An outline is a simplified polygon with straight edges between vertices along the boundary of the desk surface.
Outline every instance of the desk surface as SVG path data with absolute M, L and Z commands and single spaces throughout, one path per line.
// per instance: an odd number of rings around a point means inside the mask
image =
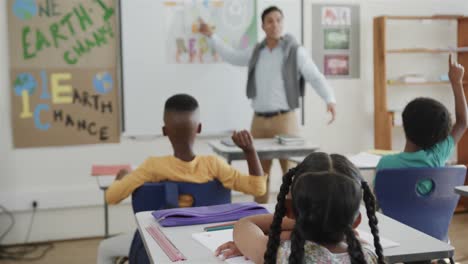
M 408 261 L 414 261 L 452 257 L 455 249 L 449 245 L 381 214 L 378 214 L 380 232 L 381 236 L 396 242 L 401 246 L 385 249 L 384 254 L 388 263 Z M 192 233 L 202 232 L 204 227 L 212 224 L 202 225 L 162 228 L 161 229 L 177 248 L 184 254 L 187 259 L 186 263 L 226 263 L 217 258 L 206 248 L 191 237 Z M 143 234 L 143 238 L 145 246 L 153 263 L 157 258 L 157 263 L 172 263 L 151 236 L 145 229 L 149 224 L 157 224 L 150 211 L 137 213 L 136 215 L 139 231 Z M 362 222 L 359 228 L 365 231 L 370 232 L 367 222 L 367 217 L 364 212 Z M 269 211 L 273 211 L 274 205 L 269 203 L 267 207 Z
M 256 150 L 258 154 L 261 159 L 269 159 L 282 158 L 286 159 L 290 157 L 297 156 L 305 156 L 317 150 L 318 150 L 318 146 L 307 141 L 305 144 L 297 145 L 283 145 L 278 143 L 276 139 L 254 139 L 254 145 Z M 207 142 L 212 148 L 214 152 L 223 157 L 229 160 L 236 160 L 245 159 L 243 153 L 241 149 L 235 146 L 228 146 L 224 144 L 219 140 L 215 140 Z
M 380 157 L 379 156 L 365 153 L 358 153 L 360 154 L 350 155 L 346 155 L 346 156 L 358 169 L 363 170 L 375 170 L 380 159 Z M 306 157 L 292 157 L 287 159 L 289 160 L 296 163 L 301 163 L 304 159 Z
M 457 186 L 459 187 L 455 187 L 455 192 L 463 196 L 468 196 L 468 186 Z

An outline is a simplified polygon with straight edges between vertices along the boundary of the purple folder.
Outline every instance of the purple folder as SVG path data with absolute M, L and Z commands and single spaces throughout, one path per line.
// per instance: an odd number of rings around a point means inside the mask
M 270 213 L 265 208 L 254 202 L 247 202 L 245 203 L 238 203 L 209 206 L 185 208 L 177 208 L 154 211 L 152 214 L 161 226 L 167 227 L 191 225 L 211 223 L 219 222 L 234 221 L 247 216 Z

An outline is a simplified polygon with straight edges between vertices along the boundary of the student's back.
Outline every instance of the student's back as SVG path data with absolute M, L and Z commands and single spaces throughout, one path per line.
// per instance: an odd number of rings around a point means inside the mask
M 224 187 L 257 196 L 263 195 L 266 191 L 266 180 L 256 152 L 254 148 L 251 135 L 247 131 L 235 132 L 232 137 L 237 146 L 243 150 L 249 166 L 249 175 L 243 174 L 233 168 L 220 158 L 212 155 L 195 155 L 193 148 L 197 134 L 201 132 L 201 127 L 199 116 L 198 102 L 191 95 L 179 94 L 173 96 L 166 101 L 164 112 L 164 121 L 163 134 L 169 138 L 173 149 L 173 155 L 147 158 L 136 170 L 130 173 L 123 171 L 119 172 L 113 184 L 106 190 L 106 201 L 111 204 L 115 204 L 131 195 L 133 191 L 146 182 L 174 181 L 198 183 L 204 183 L 216 179 L 220 181 Z M 101 241 L 99 246 L 97 263 L 102 264 L 113 263 L 115 256 L 125 255 L 129 250 L 133 235 L 121 235 Z M 179 207 L 190 207 L 193 203 L 193 198 L 182 194 L 179 200 Z M 146 253 L 142 247 L 141 253 L 137 253 L 137 257 L 147 260 Z
M 304 264 L 326 263 L 329 264 L 351 264 L 351 260 L 348 252 L 337 253 L 333 253 L 326 248 L 314 242 L 310 241 L 306 241 L 304 247 Z M 278 249 L 277 264 L 288 264 L 291 251 L 291 241 L 283 241 Z M 368 263 L 377 263 L 376 257 L 371 245 L 363 243 L 362 246 L 362 250 L 367 264 Z
M 305 158 L 304 161 L 284 175 L 274 214 L 250 216 L 239 220 L 234 226 L 233 235 L 234 241 L 219 246 L 215 253 L 226 258 L 234 256 L 243 255 L 256 263 L 274 264 L 279 263 L 349 263 L 353 264 L 374 263 L 384 264 L 383 250 L 380 241 L 375 212 L 375 199 L 368 185 L 362 178 L 357 168 L 342 155 L 314 152 Z M 365 205 L 370 228 L 374 239 L 375 252 L 356 235 L 355 229 L 361 221 L 360 206 L 362 199 Z
M 354 229 L 360 223 L 360 204 L 363 197 L 362 188 L 362 183 L 351 175 L 339 172 L 333 166 L 351 166 L 344 157 L 337 155 L 330 156 L 322 153 L 316 154 L 315 162 L 329 165 L 323 171 L 314 171 L 298 174 L 292 180 L 290 186 L 290 193 L 286 196 L 285 203 L 290 204 L 286 208 L 286 216 L 295 219 L 296 223 L 291 233 L 291 240 L 281 242 L 276 257 L 276 263 L 347 263 L 351 264 L 362 263 L 377 263 L 377 255 L 371 250 L 371 246 L 360 241 Z M 265 254 L 265 262 L 270 264 L 272 259 L 267 257 L 276 251 L 273 251 L 274 244 L 270 243 Z M 270 241 L 273 242 L 271 234 Z
M 106 199 L 108 203 L 113 204 L 117 203 L 129 196 L 137 188 L 147 182 L 173 181 L 203 183 L 217 179 L 227 188 L 258 196 L 263 194 L 266 190 L 266 180 L 256 152 L 254 148 L 251 135 L 246 131 L 237 132 L 233 133 L 233 141 L 243 150 L 249 166 L 249 175 L 241 173 L 233 168 L 220 158 L 212 155 L 199 156 L 195 154 L 193 149 L 196 137 L 201 131 L 198 103 L 191 95 L 179 94 L 173 96 L 166 101 L 164 112 L 164 121 L 163 134 L 169 138 L 173 149 L 173 155 L 147 158 L 135 171 L 128 174 L 121 172 L 106 192 Z M 189 203 L 182 206 L 190 206 Z
M 416 98 L 407 105 L 402 113 L 403 123 L 406 139 L 406 143 L 404 151 L 398 154 L 390 155 L 382 157 L 377 166 L 377 171 L 384 169 L 396 168 L 427 167 L 441 167 L 445 165 L 451 156 L 456 145 L 463 135 L 467 127 L 467 117 L 466 110 L 467 106 L 462 83 L 464 72 L 464 67 L 454 61 L 453 63 L 450 54 L 449 61 L 449 76 L 454 96 L 456 119 L 455 124 L 452 126 L 449 112 L 441 103 L 433 99 L 427 98 Z M 422 194 L 428 193 L 433 187 L 431 181 L 423 181 L 418 184 L 418 192 Z M 377 174 L 376 181 L 378 180 L 378 172 Z

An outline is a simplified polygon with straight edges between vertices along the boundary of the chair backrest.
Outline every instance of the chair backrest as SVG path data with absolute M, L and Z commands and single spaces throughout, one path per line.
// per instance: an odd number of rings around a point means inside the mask
M 135 213 L 142 211 L 158 210 L 168 208 L 174 208 L 178 207 L 178 199 L 180 195 L 187 194 L 193 196 L 193 207 L 202 206 L 216 205 L 220 204 L 231 203 L 231 190 L 225 188 L 219 181 L 215 180 L 205 183 L 201 183 L 173 182 L 169 181 L 156 183 L 146 183 L 135 190 L 132 195 L 132 206 Z
M 137 213 L 143 211 L 158 210 L 163 209 L 167 207 L 166 188 L 164 183 L 146 183 L 143 185 L 136 189 L 132 194 L 132 206 L 134 213 Z
M 385 215 L 425 233 L 442 241 L 447 241 L 448 237 L 448 229 L 456 206 L 460 196 L 453 191 L 455 187 L 464 184 L 466 173 L 466 166 L 452 166 L 454 167 L 430 168 L 383 169 L 377 172 L 375 184 L 375 191 L 379 205 Z M 418 193 L 417 188 L 417 184 L 423 180 L 431 180 L 433 184 L 433 189 L 427 194 L 423 195 Z
M 205 183 L 172 182 L 146 183 L 135 190 L 132 195 L 132 206 L 135 213 L 142 211 L 150 211 L 178 207 L 178 201 L 179 195 L 191 195 L 193 199 L 192 207 L 214 205 L 231 203 L 231 190 L 225 188 L 219 181 L 216 180 Z M 130 249 L 129 256 L 129 260 L 130 264 L 136 263 L 139 264 L 149 264 L 150 262 L 142 241 L 141 236 L 137 230 L 134 235 Z

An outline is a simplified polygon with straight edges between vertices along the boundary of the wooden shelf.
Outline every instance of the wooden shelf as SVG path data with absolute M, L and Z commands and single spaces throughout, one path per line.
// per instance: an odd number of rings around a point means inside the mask
M 407 49 L 395 49 L 387 50 L 386 53 L 393 54 L 398 54 L 398 53 L 402 54 L 407 53 L 448 53 L 452 52 L 457 53 L 463 53 L 468 52 L 468 50 L 463 50 L 459 51 L 457 50 L 441 49 L 437 49 L 417 48 L 409 48 Z
M 415 83 L 395 82 L 389 83 L 387 80 L 387 86 L 431 86 L 444 85 L 448 85 L 451 83 L 447 81 L 433 82 Z
M 441 81 L 437 78 L 421 83 L 408 83 L 397 80 L 390 80 L 394 83 L 387 83 L 390 78 L 387 74 L 389 66 L 387 64 L 389 57 L 400 54 L 406 56 L 433 56 L 436 58 L 446 56 L 449 52 L 457 53 L 457 61 L 468 69 L 468 17 L 456 14 L 440 15 L 436 15 L 430 16 L 379 16 L 374 18 L 373 23 L 373 39 L 374 47 L 373 51 L 374 69 L 374 148 L 379 149 L 392 149 L 392 130 L 396 123 L 400 124 L 400 116 L 393 111 L 389 111 L 388 106 L 388 89 L 403 89 L 416 87 L 422 89 L 429 87 L 433 87 L 437 89 L 446 89 L 450 87 L 449 81 Z M 420 44 L 420 46 L 403 46 L 397 47 L 387 46 L 387 29 L 390 23 L 398 22 L 395 20 L 399 20 L 404 23 L 414 23 L 423 25 L 426 20 L 436 23 L 447 24 L 451 27 L 456 27 L 457 31 L 457 39 L 456 43 L 451 43 L 448 39 L 446 44 L 442 46 Z M 468 165 L 468 132 L 458 144 L 458 158 L 462 157 L 464 162 Z M 468 77 L 463 80 L 464 89 L 468 89 Z M 443 66 L 447 67 L 445 58 Z M 419 68 L 417 61 L 414 66 Z M 392 38 L 395 36 L 388 36 Z
M 448 15 L 442 15 L 438 16 L 437 15 L 433 16 L 385 16 L 386 19 L 395 20 L 456 20 L 463 17 L 463 15 L 452 15 L 454 16 Z

